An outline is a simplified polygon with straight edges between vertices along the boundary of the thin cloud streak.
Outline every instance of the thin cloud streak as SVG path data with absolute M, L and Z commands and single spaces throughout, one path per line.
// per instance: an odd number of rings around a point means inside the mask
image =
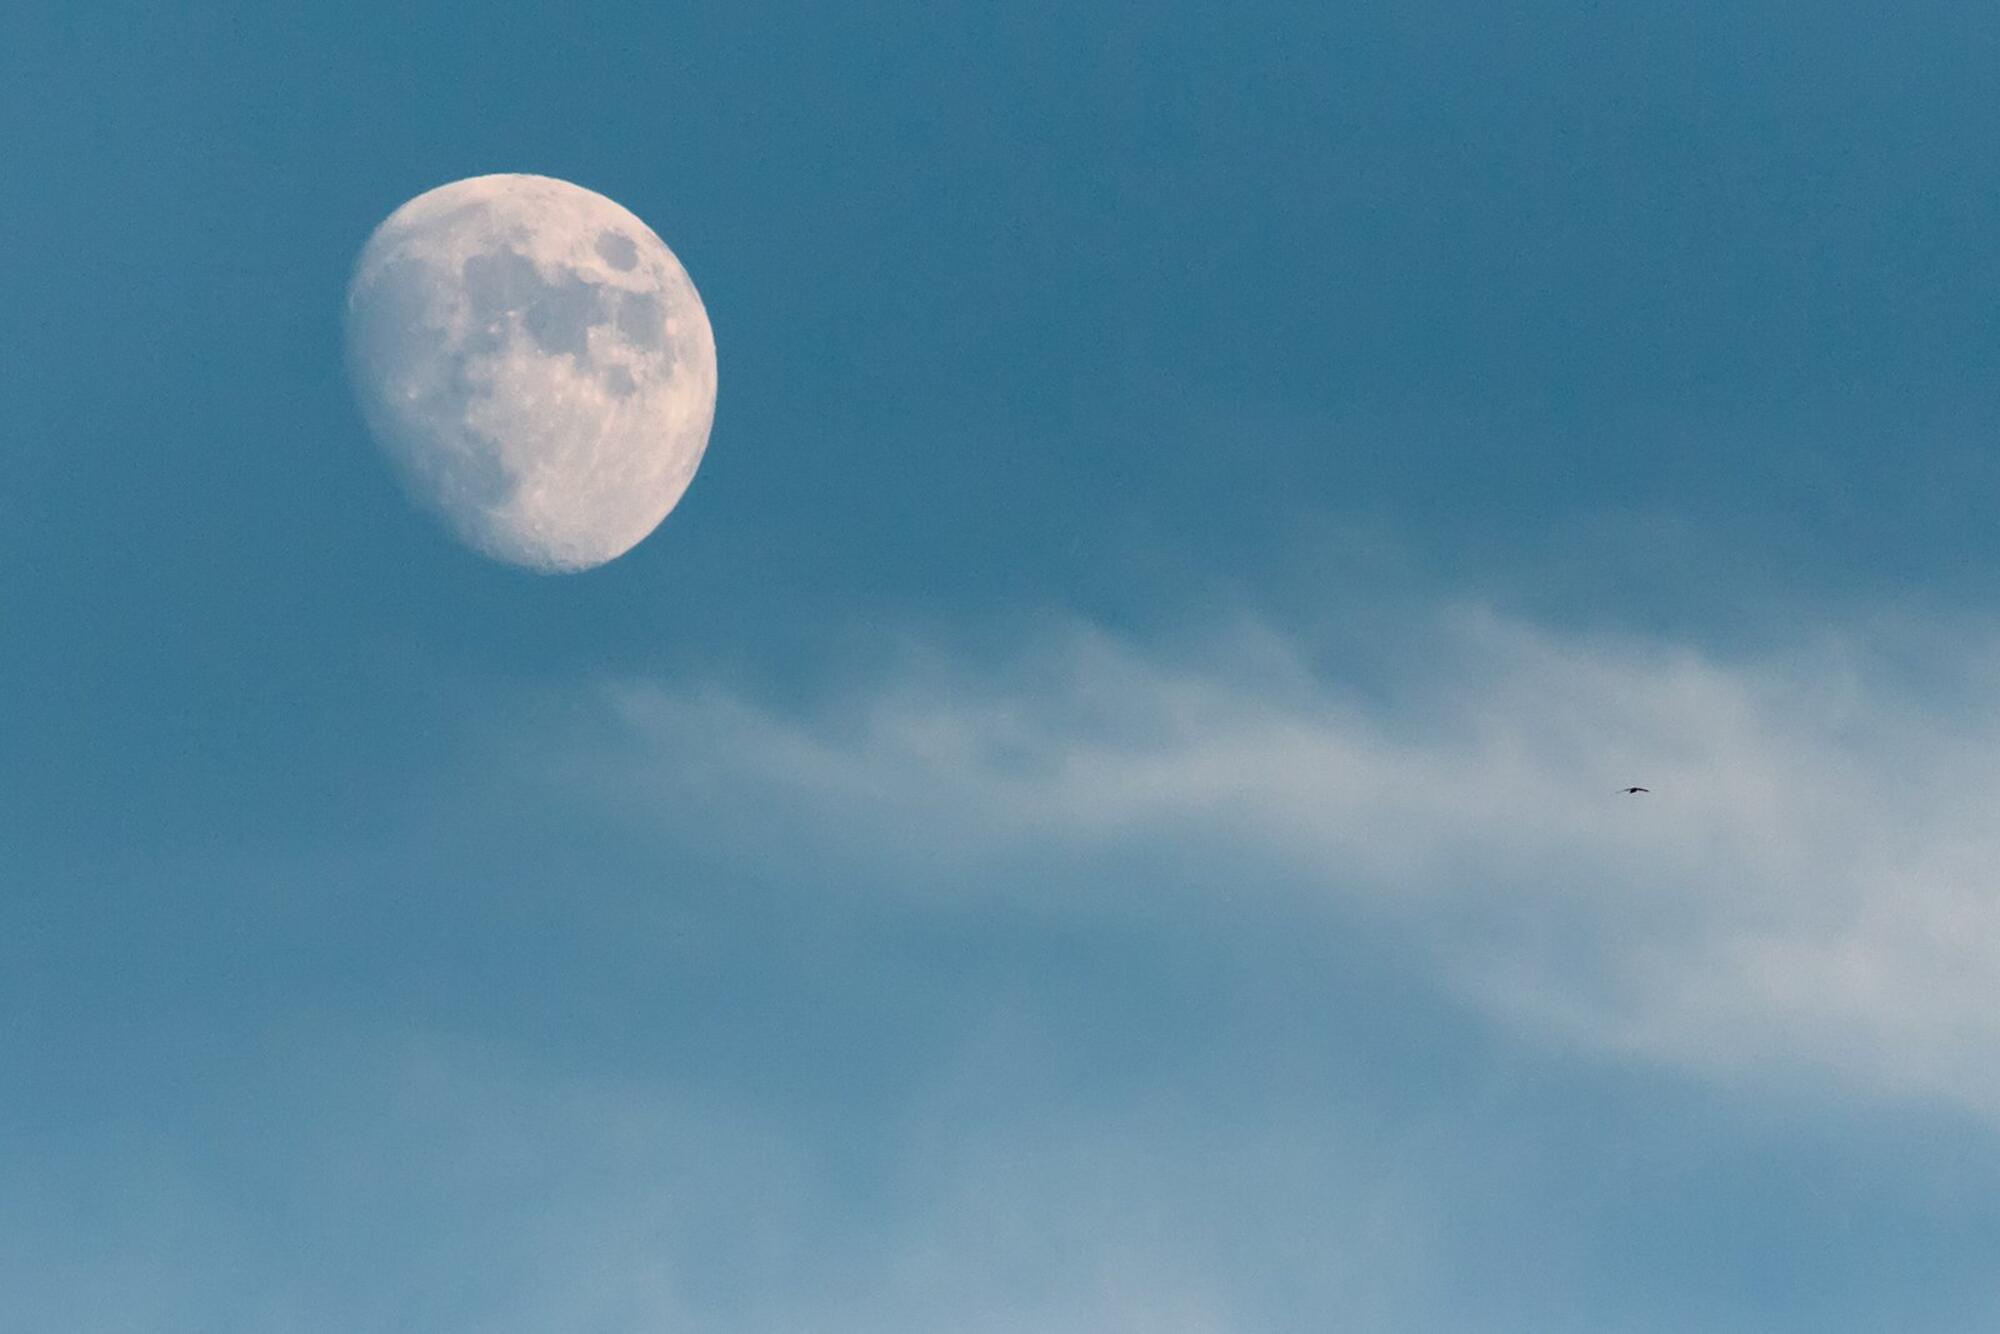
M 1224 900 L 1258 913 L 1366 914 L 1411 935 L 1450 986 L 1541 1036 L 1729 1078 L 1788 1073 L 2000 1114 L 2000 1022 L 1990 1017 L 1989 979 L 2000 972 L 2000 908 L 1986 891 L 2000 857 L 2000 827 L 1983 796 L 2000 779 L 1996 727 L 1965 722 L 1993 692 L 2000 655 L 1983 635 L 1930 631 L 1925 646 L 1873 649 L 1860 631 L 1729 661 L 1674 642 L 1566 634 L 1475 611 L 1442 617 L 1422 634 L 1392 686 L 1364 693 L 1316 667 L 1314 647 L 1252 625 L 1177 651 L 1154 650 L 1078 624 L 1042 635 L 999 671 L 978 671 L 932 650 L 843 689 L 837 707 L 787 712 L 726 691 L 640 682 L 607 689 L 618 741 L 570 751 L 562 772 L 640 827 L 727 845 L 789 876 L 833 865 L 932 910 L 995 900 L 1039 912 L 1127 915 Z

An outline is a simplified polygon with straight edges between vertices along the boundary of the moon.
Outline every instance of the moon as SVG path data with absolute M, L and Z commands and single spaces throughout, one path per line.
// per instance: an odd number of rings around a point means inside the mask
M 347 365 L 364 421 L 413 499 L 440 517 L 463 542 L 500 561 L 547 573 L 582 571 L 617 558 L 650 534 L 682 498 L 705 452 L 714 416 L 718 369 L 712 331 L 702 300 L 678 259 L 645 223 L 614 201 L 575 184 L 536 175 L 500 174 L 460 180 L 422 193 L 395 210 L 372 233 L 357 260 L 346 296 Z

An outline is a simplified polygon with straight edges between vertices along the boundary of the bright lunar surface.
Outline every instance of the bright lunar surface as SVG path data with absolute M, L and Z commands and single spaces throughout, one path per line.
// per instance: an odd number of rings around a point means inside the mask
M 711 327 L 699 296 L 678 260 L 654 232 L 619 204 L 577 185 L 539 176 L 512 174 L 463 179 L 412 198 L 380 224 L 363 249 L 348 289 L 348 363 L 364 418 L 415 499 L 440 514 L 465 542 L 497 559 L 547 572 L 583 570 L 620 556 L 648 535 L 683 496 L 704 453 L 713 419 L 718 369 Z

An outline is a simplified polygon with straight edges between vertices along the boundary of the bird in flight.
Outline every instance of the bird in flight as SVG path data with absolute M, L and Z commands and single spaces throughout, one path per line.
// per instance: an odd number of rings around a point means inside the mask
M 1623 794 L 1628 795 L 1644 793 L 1650 793 L 1650 789 L 1638 786 L 1632 786 L 1621 790 Z

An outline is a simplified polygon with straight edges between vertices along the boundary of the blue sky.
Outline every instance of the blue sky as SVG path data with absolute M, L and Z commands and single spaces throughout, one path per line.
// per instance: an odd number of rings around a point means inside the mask
M 2000 1111 L 1994 742 L 2000 310 L 2000 17 L 1976 6 L 1391 4 L 326 6 L 315 12 L 30 4 L 0 13 L 0 627 L 0 1329 L 529 1331 L 1989 1330 L 2000 1313 Z M 651 223 L 687 265 L 714 321 L 722 386 L 709 455 L 683 504 L 633 553 L 585 576 L 538 578 L 474 556 L 406 502 L 364 434 L 340 365 L 342 289 L 368 231 L 409 196 L 494 170 L 548 173 L 606 193 Z

